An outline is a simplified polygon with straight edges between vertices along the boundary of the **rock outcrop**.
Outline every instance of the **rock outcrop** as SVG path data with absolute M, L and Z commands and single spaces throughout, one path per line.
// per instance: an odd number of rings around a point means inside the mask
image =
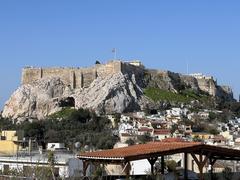
M 91 83 L 90 87 L 82 89 L 83 90 L 77 90 L 73 96 L 74 96 L 77 108 L 85 108 L 94 109 L 98 114 L 107 113 L 120 113 L 129 111 L 140 110 L 139 103 L 140 99 L 141 101 L 142 92 L 141 88 L 136 83 L 134 74 L 130 77 L 126 74 L 119 73 L 114 75 L 111 75 L 105 78 L 98 78 Z
M 174 92 L 179 92 L 182 90 L 187 89 L 191 89 L 193 90 L 197 93 L 205 93 L 216 98 L 217 99 L 221 99 L 225 101 L 235 101 L 233 97 L 233 93 L 230 87 L 226 86 L 220 86 L 214 81 L 212 77 L 209 77 L 205 78 L 204 76 L 199 78 L 189 75 L 183 75 L 181 74 L 168 71 L 150 70 L 146 70 L 145 77 L 144 82 L 145 80 L 145 86 L 150 87 L 158 88 Z
M 198 82 L 197 82 L 196 78 L 192 77 L 193 76 L 183 75 L 181 74 L 168 71 L 151 70 L 147 70 L 145 74 L 145 85 L 149 87 L 153 87 L 171 91 L 174 92 L 178 92 L 186 88 L 190 88 L 197 91 L 199 90 Z
M 11 96 L 9 100 L 6 103 L 3 110 L 2 115 L 4 117 L 13 118 L 11 119 L 32 118 L 41 119 L 48 115 L 61 109 L 58 105 L 59 99 L 69 94 L 70 92 L 69 88 L 64 85 L 59 78 L 52 78 L 50 79 L 45 79 L 39 80 L 30 85 L 30 84 L 20 86 Z
M 140 109 L 139 103 L 141 99 L 142 93 L 141 88 L 137 84 L 133 73 L 131 77 L 127 74 L 118 73 L 104 78 L 100 77 L 93 81 L 89 87 L 80 89 L 76 89 L 74 90 L 67 86 L 58 78 L 49 78 L 36 81 L 32 84 L 23 85 L 17 89 L 6 103 L 3 110 L 2 116 L 14 119 L 24 119 L 28 118 L 33 119 L 41 119 L 57 111 L 61 110 L 62 107 L 70 105 L 79 108 L 83 108 L 94 109 L 98 114 L 109 113 L 118 113 L 136 110 Z

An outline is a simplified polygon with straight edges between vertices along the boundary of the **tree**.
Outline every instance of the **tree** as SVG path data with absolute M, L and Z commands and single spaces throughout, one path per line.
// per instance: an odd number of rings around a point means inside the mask
M 46 141 L 49 142 L 61 142 L 62 141 L 61 136 L 58 131 L 57 131 L 53 129 L 50 129 L 50 128 L 45 132 L 45 136 L 44 136 Z
M 13 123 L 14 122 L 9 119 L 4 118 L 0 117 L 0 129 L 5 130 L 9 130 L 16 129 L 16 125 Z
M 115 115 L 114 113 L 114 128 L 118 128 L 119 122 L 120 124 L 121 114 L 120 113 L 116 113 Z
M 125 144 L 126 143 L 127 143 L 129 147 L 130 146 L 135 144 L 135 141 L 134 140 L 130 138 L 131 139 L 126 140 Z
M 144 135 L 140 135 L 137 137 L 139 142 L 142 144 L 146 144 L 144 143 L 148 142 L 152 140 L 152 138 L 149 133 L 145 133 Z
M 94 180 L 95 179 L 103 179 L 99 177 L 102 177 L 105 172 L 104 166 L 99 165 L 99 167 L 98 165 L 96 169 L 93 173 Z
M 104 116 L 97 116 L 93 111 L 86 109 L 73 109 L 68 107 L 62 109 L 62 110 L 51 115 L 44 120 L 40 121 L 32 121 L 34 122 L 25 121 L 18 125 L 14 124 L 8 119 L 1 119 L 0 124 L 0 128 L 4 130 L 9 130 L 7 129 L 16 130 L 24 130 L 24 136 L 33 140 L 35 140 L 45 148 L 45 144 L 52 142 L 57 142 L 64 143 L 67 148 L 73 149 L 76 142 L 80 142 L 83 146 L 91 144 L 93 148 L 98 149 L 107 149 L 112 148 L 117 141 L 118 141 L 118 137 L 113 134 L 112 129 L 112 125 L 110 120 Z M 92 138 L 89 139 L 90 135 Z M 121 115 L 119 113 L 118 117 Z
M 117 140 L 117 137 L 111 136 L 105 134 L 101 134 L 97 139 L 98 139 L 98 143 L 97 141 L 95 147 L 98 149 L 109 149 L 113 147 Z
M 178 125 L 177 124 L 173 124 L 171 128 L 171 134 L 173 134 L 177 129 L 178 131 Z
M 209 133 L 215 135 L 219 134 L 219 131 L 218 130 L 214 128 L 210 128 L 208 131 Z
M 35 121 L 33 122 L 24 122 L 24 123 L 20 125 L 20 129 L 24 129 L 23 130 L 25 134 L 25 137 L 30 137 L 28 138 L 36 139 L 38 143 L 44 139 L 45 127 L 44 123 L 40 121 Z
M 54 172 L 54 167 L 56 163 L 56 161 L 55 156 L 53 151 L 49 151 L 48 154 L 48 162 L 51 172 L 53 180 L 57 179 L 56 178 Z
M 166 161 L 166 165 L 168 169 L 169 172 L 175 172 L 176 171 L 177 163 L 177 162 L 173 160 L 168 160 L 170 161 Z
M 216 119 L 217 118 L 217 114 L 213 112 L 209 112 L 209 120 L 212 121 Z

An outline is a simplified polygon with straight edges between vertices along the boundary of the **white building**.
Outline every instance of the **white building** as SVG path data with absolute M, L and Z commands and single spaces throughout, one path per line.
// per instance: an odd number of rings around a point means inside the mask
M 119 129 L 119 133 L 130 133 L 130 134 L 134 133 L 133 130 L 134 132 L 134 127 L 128 123 L 121 123 L 119 126 L 119 127 L 118 131 Z
M 0 171 L 4 172 L 8 172 L 12 170 L 19 171 L 17 172 L 22 172 L 27 176 L 26 174 L 32 173 L 32 177 L 34 173 L 35 175 L 34 169 L 41 169 L 48 168 L 50 167 L 48 161 L 48 153 L 46 152 L 41 154 L 39 151 L 35 151 L 30 153 L 20 154 L 13 156 L 1 156 L 0 159 Z M 55 163 L 54 164 L 54 169 L 55 175 L 61 177 L 61 178 L 74 177 L 78 177 L 82 175 L 80 170 L 81 170 L 83 165 L 81 160 L 75 158 L 75 154 L 74 154 L 67 152 L 54 152 Z
M 197 79 L 205 79 L 210 80 L 214 78 L 211 76 L 207 76 L 201 73 L 194 73 L 189 75 Z
M 166 110 L 167 115 L 175 116 L 179 116 L 178 117 L 182 115 L 187 115 L 188 109 L 184 108 L 185 109 L 177 108 L 173 108 L 170 110 Z
M 55 151 L 58 150 L 66 150 L 64 143 L 48 143 L 47 146 L 47 150 Z
M 141 159 L 143 160 L 131 161 L 131 169 L 130 174 L 133 175 L 144 175 L 150 172 L 151 168 L 151 166 L 147 159 Z

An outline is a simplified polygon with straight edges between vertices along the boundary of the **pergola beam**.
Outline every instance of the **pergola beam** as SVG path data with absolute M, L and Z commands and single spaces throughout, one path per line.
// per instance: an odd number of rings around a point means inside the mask
M 158 158 L 159 157 L 154 157 L 152 158 L 148 158 L 148 160 L 151 166 L 151 174 L 154 175 L 154 165 Z
M 188 180 L 188 153 L 184 153 L 184 180 Z
M 209 161 L 211 166 L 210 173 L 211 180 L 213 180 L 214 179 L 213 174 L 213 167 L 217 160 L 218 159 L 214 159 L 211 157 L 210 156 Z
M 164 160 L 164 156 L 161 156 L 161 174 L 164 175 L 164 168 L 165 164 Z
M 86 172 L 88 168 L 89 164 L 89 162 L 85 160 L 83 160 L 83 176 L 86 176 Z
M 240 158 L 229 157 L 225 157 L 221 156 L 222 157 L 214 156 L 215 159 L 220 160 L 227 160 L 236 161 L 240 161 Z
M 203 180 L 203 168 L 207 162 L 209 158 L 211 155 L 210 151 L 208 154 L 208 155 L 205 156 L 203 160 L 203 157 L 202 152 L 199 156 L 199 160 L 194 153 L 191 153 L 191 155 L 198 166 L 198 167 L 200 174 L 200 179 Z
M 123 169 L 122 172 L 125 172 L 127 178 L 127 180 L 130 174 L 131 165 L 130 165 L 129 161 L 126 161 L 123 163 L 122 164 Z

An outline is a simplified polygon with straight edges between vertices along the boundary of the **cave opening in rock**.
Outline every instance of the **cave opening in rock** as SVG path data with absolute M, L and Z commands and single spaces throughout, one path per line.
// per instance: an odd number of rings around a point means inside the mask
M 75 107 L 75 99 L 72 97 L 67 97 L 59 101 L 59 107 Z

